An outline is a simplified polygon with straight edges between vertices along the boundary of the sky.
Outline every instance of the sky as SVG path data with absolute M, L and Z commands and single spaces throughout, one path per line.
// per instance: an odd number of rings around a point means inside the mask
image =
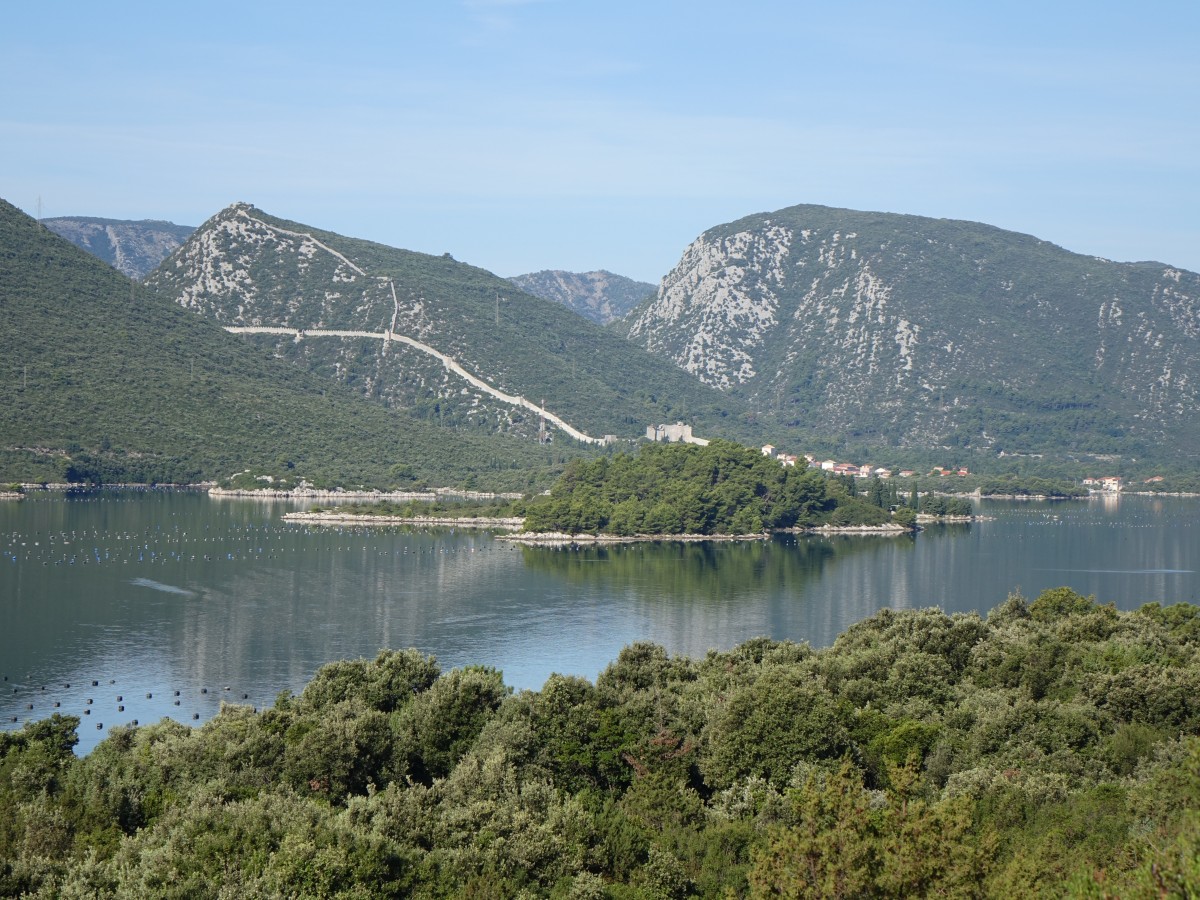
M 749 215 L 802 203 L 979 221 L 1039 237 L 1077 252 L 1123 261 L 1152 259 L 1200 272 L 1200 4 L 1193 2 L 852 2 L 469 0 L 315 3 L 62 2 L 0 4 L 0 196 L 32 215 L 159 219 L 195 226 L 236 200 L 314 227 L 465 261 L 506 276 L 546 269 L 605 270 L 656 283 L 705 229 Z

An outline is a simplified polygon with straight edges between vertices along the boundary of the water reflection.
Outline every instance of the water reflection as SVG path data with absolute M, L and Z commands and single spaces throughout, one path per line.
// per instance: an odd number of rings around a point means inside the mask
M 281 689 L 299 690 L 323 662 L 412 646 L 437 656 L 444 667 L 478 662 L 499 667 L 511 686 L 538 688 L 554 670 L 592 678 L 633 640 L 655 640 L 674 652 L 699 654 L 762 634 L 825 646 L 851 624 L 883 607 L 986 611 L 1016 588 L 1030 596 L 1061 583 L 1127 608 L 1152 600 L 1168 603 L 1195 598 L 1200 564 L 1194 501 L 1173 498 L 1066 504 L 988 504 L 997 520 L 968 527 L 931 528 L 915 538 L 783 536 L 769 542 L 623 545 L 565 550 L 515 547 L 475 532 L 402 528 L 309 528 L 287 525 L 280 516 L 295 504 L 226 500 L 216 504 L 200 494 L 151 492 L 40 496 L 0 507 L 0 726 L 9 727 L 58 711 L 83 717 L 82 747 L 93 745 L 113 724 L 171 716 L 188 723 L 206 720 L 226 701 L 268 705 Z
M 826 538 L 781 536 L 771 541 L 675 543 L 641 543 L 585 546 L 567 549 L 521 546 L 525 565 L 531 570 L 551 573 L 573 585 L 635 595 L 645 600 L 684 599 L 689 603 L 719 603 L 735 600 L 751 600 L 782 590 L 798 594 L 804 583 L 820 576 L 825 565 L 838 553 L 845 555 L 863 547 L 862 543 L 835 541 Z

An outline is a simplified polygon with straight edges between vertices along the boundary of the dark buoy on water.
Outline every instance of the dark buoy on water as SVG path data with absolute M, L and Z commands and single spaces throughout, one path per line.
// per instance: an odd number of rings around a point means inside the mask
M 208 692 L 207 688 L 202 688 L 201 691 L 202 694 L 207 694 Z
M 98 686 L 98 680 L 92 680 L 92 686 Z
M 98 722 L 96 725 L 97 730 L 101 730 L 103 727 L 103 723 Z
M 149 699 L 153 698 L 152 697 L 152 693 L 151 692 L 147 692 L 146 694 L 146 698 Z
M 125 709 L 125 708 L 123 704 L 118 706 L 118 711 L 122 713 Z
M 197 713 L 193 713 L 192 715 L 192 719 L 194 720 L 198 720 L 199 718 L 199 714 Z

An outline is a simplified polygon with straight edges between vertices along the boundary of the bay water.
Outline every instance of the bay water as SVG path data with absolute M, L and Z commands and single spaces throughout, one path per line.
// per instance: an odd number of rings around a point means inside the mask
M 294 502 L 211 498 L 196 491 L 35 492 L 23 501 L 0 503 L 0 727 L 10 729 L 57 712 L 81 717 L 79 752 L 86 752 L 115 725 L 169 718 L 199 725 L 227 702 L 269 706 L 280 691 L 300 691 L 320 665 L 338 659 L 372 657 L 381 649 L 414 647 L 437 657 L 443 668 L 475 664 L 495 666 L 514 689 L 538 689 L 553 671 L 593 679 L 629 643 L 645 639 L 694 657 L 761 635 L 827 646 L 847 627 L 879 610 L 937 606 L 949 612 L 987 611 L 1018 590 L 1031 599 L 1046 588 L 1065 585 L 1127 610 L 1146 602 L 1196 602 L 1200 559 L 1199 502 L 1185 498 L 1108 497 L 1066 502 L 976 501 L 988 521 L 928 528 L 914 537 L 781 535 L 764 542 L 658 543 L 562 549 L 518 547 L 476 530 L 391 527 L 317 527 L 286 524 L 281 515 L 304 507 Z

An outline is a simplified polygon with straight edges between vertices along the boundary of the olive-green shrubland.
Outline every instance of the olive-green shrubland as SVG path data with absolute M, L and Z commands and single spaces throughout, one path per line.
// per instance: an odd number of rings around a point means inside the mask
M 741 897 L 1187 897 L 1200 890 L 1200 608 L 1151 604 L 1126 613 L 1060 587 L 1029 602 L 1014 594 L 986 616 L 888 608 L 850 628 L 827 650 L 759 638 L 700 659 L 673 657 L 652 643 L 631 644 L 594 681 L 554 674 L 539 691 L 511 692 L 498 671 L 477 666 L 442 672 L 433 659 L 410 650 L 324 666 L 299 695 L 284 695 L 262 713 L 232 705 L 197 730 L 171 722 L 117 729 L 84 759 L 73 755 L 77 719 L 56 716 L 0 737 L 0 894 L 77 897 L 374 896 L 624 898 Z

